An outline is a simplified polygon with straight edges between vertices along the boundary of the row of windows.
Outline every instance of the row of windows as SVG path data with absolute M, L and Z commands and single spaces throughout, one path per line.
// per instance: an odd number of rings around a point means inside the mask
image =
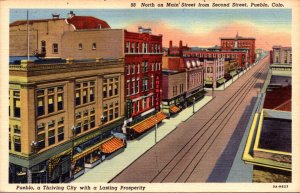
M 53 43 L 52 46 L 52 52 L 53 54 L 57 54 L 59 51 L 58 47 L 58 43 Z M 46 53 L 46 41 L 42 40 L 41 43 L 41 53 Z
M 91 48 L 92 50 L 96 50 L 97 48 L 97 44 L 95 42 L 91 44 Z M 78 49 L 81 50 L 85 49 L 84 48 L 83 44 L 81 43 L 78 44 Z
M 161 70 L 161 63 L 156 62 L 154 63 L 148 63 L 148 61 L 143 61 L 141 66 L 143 74 L 144 73 L 150 71 L 148 70 L 154 71 Z M 133 65 L 128 64 L 126 67 L 126 73 L 127 75 L 134 74 L 139 74 L 140 72 L 140 65 L 139 63 L 137 64 L 131 64 Z
M 119 94 L 119 78 L 117 77 L 115 78 L 103 79 L 103 97 L 104 99 L 107 98 L 111 97 L 116 96 Z
M 75 104 L 76 106 L 92 102 L 95 100 L 95 81 L 90 81 L 88 82 L 84 82 L 76 83 L 75 86 Z
M 14 151 L 17 152 L 21 152 L 21 136 L 14 136 L 13 139 L 14 147 Z M 11 137 L 9 134 L 9 150 L 13 149 L 12 148 L 12 144 Z
M 150 108 L 153 107 L 154 103 L 154 96 L 152 95 L 153 96 L 146 97 L 142 99 L 136 101 L 132 103 L 133 109 L 132 107 L 133 114 L 135 114 L 139 113 L 139 112 Z
M 125 47 L 125 53 L 160 53 L 161 51 L 161 45 L 159 44 L 149 44 L 145 42 L 141 43 L 137 42 L 131 42 L 127 41 Z
M 13 107 L 12 107 L 13 109 L 12 114 L 14 118 L 20 118 L 21 116 L 21 108 L 20 95 L 20 91 L 18 90 L 14 90 L 12 91 L 13 95 Z M 11 112 L 10 101 L 9 104 L 9 116 L 11 116 Z M 10 90 L 9 92 L 9 102 L 10 100 Z
M 197 85 L 200 83 L 201 83 L 202 79 L 201 81 L 202 77 L 202 73 L 198 72 L 200 73 L 195 73 L 190 75 L 189 80 L 189 81 L 192 86 Z
M 239 54 L 235 53 L 227 54 L 222 54 L 218 53 L 214 54 L 200 53 L 185 53 L 184 56 L 187 57 L 192 57 L 207 58 L 238 58 Z
M 140 83 L 140 79 L 138 78 L 132 78 L 131 82 L 129 79 L 126 83 L 126 96 L 137 94 L 139 93 L 140 89 L 140 84 L 142 87 L 142 92 L 147 91 L 150 89 L 148 88 L 152 89 L 154 88 L 154 84 L 155 82 L 153 74 L 152 76 L 151 74 L 150 79 L 148 77 L 144 77 L 141 82 L 141 85 Z
M 76 112 L 75 115 L 76 122 L 75 133 L 76 135 L 82 132 L 83 131 L 81 130 L 86 131 L 95 127 L 95 109 L 93 108 L 89 109 L 91 110 L 85 109 L 84 111 L 80 112 Z
M 116 102 L 111 102 L 108 104 L 109 103 L 104 103 L 103 106 L 103 113 L 101 119 L 102 123 L 105 123 L 113 120 L 118 118 L 119 116 L 119 103 L 118 101 Z
M 183 84 L 179 84 L 179 93 L 178 92 L 177 86 L 178 87 L 177 85 L 173 86 L 173 97 L 178 95 L 178 94 L 182 94 L 184 91 L 183 87 L 184 89 L 184 84 L 182 83 Z
M 53 87 L 45 89 L 39 89 L 36 91 L 37 97 L 37 116 L 41 116 L 53 113 L 64 109 L 64 90 L 63 86 L 59 86 L 57 87 Z

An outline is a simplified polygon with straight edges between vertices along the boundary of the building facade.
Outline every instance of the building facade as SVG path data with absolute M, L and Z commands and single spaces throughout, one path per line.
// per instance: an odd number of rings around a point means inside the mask
M 11 183 L 52 183 L 67 182 L 84 173 L 85 169 L 92 167 L 104 160 L 113 153 L 125 147 L 126 140 L 114 137 L 113 133 L 120 133 L 124 120 L 124 59 L 114 59 L 108 60 L 98 59 L 93 61 L 77 62 L 70 60 L 53 61 L 45 60 L 28 61 L 24 60 L 16 61 L 9 66 L 10 73 L 9 82 L 9 106 L 10 118 L 9 147 L 10 151 L 9 160 L 10 164 L 9 173 Z
M 292 48 L 290 47 L 274 46 L 272 48 L 272 59 L 273 63 L 278 64 L 287 64 L 291 65 L 292 63 Z
M 203 59 L 203 65 L 205 70 L 204 74 L 205 86 L 213 88 L 216 88 L 222 84 L 226 83 L 225 82 L 224 73 L 224 58 L 220 58 L 218 59 Z
M 237 32 L 236 37 L 222 37 L 220 38 L 221 50 L 224 51 L 230 51 L 234 49 L 249 49 L 249 63 L 245 65 L 247 67 L 255 62 L 256 57 L 255 50 L 255 38 L 251 37 L 243 37 L 238 35 L 238 33 Z

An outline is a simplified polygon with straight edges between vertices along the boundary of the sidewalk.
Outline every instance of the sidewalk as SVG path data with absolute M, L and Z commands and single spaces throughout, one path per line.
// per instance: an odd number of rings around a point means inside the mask
M 128 141 L 126 150 L 110 160 L 106 160 L 102 163 L 87 172 L 72 182 L 78 183 L 85 182 L 108 182 L 142 155 L 154 145 L 155 145 L 155 130 L 153 129 L 149 133 L 139 140 L 138 139 L 130 141 Z M 179 123 L 185 121 L 193 115 L 193 106 L 190 106 L 182 111 L 174 117 L 162 121 L 157 130 L 157 142 L 161 140 L 176 128 Z M 206 96 L 195 104 L 195 111 L 199 110 L 205 105 L 213 99 L 211 96 Z
M 214 89 L 214 91 L 218 91 L 226 89 L 228 87 L 235 81 L 240 77 L 243 75 L 255 65 L 253 65 L 251 66 L 243 71 L 242 71 L 238 74 L 233 77 L 233 78 L 226 82 L 225 83 L 225 87 L 224 89 L 224 84 L 220 85 L 219 87 Z M 212 90 L 212 88 L 205 88 L 205 90 Z

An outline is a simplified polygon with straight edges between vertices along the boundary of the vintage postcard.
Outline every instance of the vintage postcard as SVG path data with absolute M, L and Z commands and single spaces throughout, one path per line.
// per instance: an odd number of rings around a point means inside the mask
M 300 3 L 295 0 L 284 1 L 252 0 L 235 1 L 199 0 L 171 1 L 165 0 L 142 1 L 138 0 L 36 1 L 1 0 L 0 4 L 1 26 L 1 79 L 0 83 L 1 93 L 1 173 L 0 192 L 300 192 L 299 127 L 299 59 Z

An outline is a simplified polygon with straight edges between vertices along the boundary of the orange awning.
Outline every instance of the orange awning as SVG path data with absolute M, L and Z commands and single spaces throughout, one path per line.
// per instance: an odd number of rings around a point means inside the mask
M 104 153 L 112 153 L 125 146 L 125 144 L 121 139 L 117 138 L 115 138 L 115 137 L 111 139 L 101 145 L 100 150 Z
M 132 127 L 132 129 L 138 133 L 141 133 L 153 127 L 154 125 L 155 127 L 155 124 L 160 122 L 167 117 L 163 112 L 161 112 L 157 113 L 158 114 L 152 116 L 137 124 Z
M 180 111 L 180 110 L 181 109 L 176 106 L 172 106 L 170 109 L 170 110 L 172 113 L 176 113 Z

